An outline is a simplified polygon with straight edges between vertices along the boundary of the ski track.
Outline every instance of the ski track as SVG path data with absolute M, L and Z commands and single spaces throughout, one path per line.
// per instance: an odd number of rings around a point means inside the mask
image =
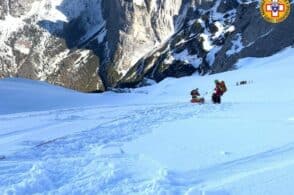
M 186 172 L 175 172 L 163 169 L 150 159 L 145 159 L 158 168 L 155 175 L 142 177 L 137 171 L 132 171 L 132 167 L 140 166 L 141 160 L 145 157 L 127 155 L 121 148 L 122 144 L 137 138 L 143 134 L 150 133 L 153 127 L 165 122 L 196 117 L 200 114 L 204 117 L 212 112 L 225 111 L 232 107 L 232 103 L 225 103 L 221 105 L 208 104 L 193 106 L 189 103 L 176 103 L 178 104 L 155 105 L 146 106 L 142 105 L 128 106 L 121 110 L 117 107 L 81 108 L 54 110 L 46 112 L 26 113 L 11 115 L 1 116 L 0 121 L 26 120 L 38 117 L 45 121 L 52 120 L 43 126 L 35 126 L 5 134 L 1 134 L 0 138 L 29 132 L 44 127 L 56 128 L 54 124 L 59 125 L 73 122 L 84 123 L 91 121 L 97 121 L 96 125 L 89 129 L 83 129 L 78 133 L 36 143 L 25 142 L 28 148 L 23 151 L 12 154 L 0 161 L 0 194 L 31 194 L 35 193 L 58 194 L 156 194 L 167 192 L 173 194 L 204 194 L 218 187 L 245 177 L 285 166 L 294 165 L 294 143 L 289 144 L 282 147 L 198 170 Z M 220 195 L 227 193 L 219 190 Z M 289 159 L 292 154 L 293 158 Z
M 26 194 L 46 192 L 51 193 L 66 192 L 72 192 L 73 181 L 79 181 L 82 186 L 87 190 L 88 181 L 89 177 L 93 179 L 93 183 L 97 184 L 94 189 L 88 186 L 88 189 L 93 189 L 92 193 L 115 193 L 120 191 L 127 179 L 136 177 L 127 176 L 135 173 L 128 173 L 128 165 L 131 167 L 138 157 L 133 157 L 127 156 L 124 152 L 119 149 L 122 144 L 150 131 L 152 127 L 164 122 L 194 117 L 201 113 L 224 108 L 213 105 L 202 105 L 193 107 L 188 103 L 181 103 L 177 104 L 155 105 L 145 106 L 141 105 L 131 106 L 118 112 L 118 107 L 90 108 L 78 108 L 45 112 L 29 113 L 2 116 L 0 120 L 21 120 L 30 119 L 37 117 L 43 120 L 50 118 L 52 121 L 43 125 L 52 128 L 66 122 L 75 121 L 82 123 L 86 123 L 90 120 L 96 120 L 101 122 L 97 126 L 72 135 L 51 140 L 47 140 L 42 143 L 35 143 L 25 142 L 30 148 L 6 157 L 0 164 L 0 192 L 7 193 Z M 33 126 L 32 128 L 24 129 L 5 134 L 0 135 L 0 137 L 9 136 L 14 136 L 19 133 L 27 133 L 43 126 Z M 132 181 L 134 186 L 124 193 L 128 193 L 136 191 L 136 183 L 143 183 L 139 181 Z M 91 173 L 88 172 L 89 166 L 96 167 Z M 110 154 L 107 153 L 103 154 L 103 150 L 107 150 L 110 149 Z M 84 193 L 78 189 L 72 193 Z M 143 188 L 138 185 L 138 190 Z M 229 108 L 230 104 L 224 106 Z M 149 185 L 147 180 L 145 185 Z
M 180 188 L 185 186 L 187 194 L 209 194 L 210 191 L 216 194 L 230 194 L 220 190 L 219 192 L 214 190 L 224 185 L 235 182 L 243 178 L 273 170 L 283 168 L 294 165 L 294 142 L 283 146 L 242 158 L 219 164 L 206 168 L 199 170 L 191 171 L 183 173 L 171 172 L 167 172 L 165 180 L 169 185 L 174 185 Z M 289 156 L 293 156 L 293 158 L 289 158 Z

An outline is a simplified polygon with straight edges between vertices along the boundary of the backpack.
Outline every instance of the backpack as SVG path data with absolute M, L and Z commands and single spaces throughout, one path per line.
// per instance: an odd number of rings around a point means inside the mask
M 224 81 L 221 81 L 220 84 L 221 89 L 222 93 L 224 93 L 228 90 L 227 89 L 226 85 Z

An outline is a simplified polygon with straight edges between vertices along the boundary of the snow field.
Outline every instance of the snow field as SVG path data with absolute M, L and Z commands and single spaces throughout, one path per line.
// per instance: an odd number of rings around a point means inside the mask
M 294 172 L 294 121 L 294 92 L 291 87 L 293 80 L 293 48 L 289 48 L 274 56 L 262 59 L 249 58 L 241 60 L 236 66 L 240 70 L 202 77 L 196 75 L 179 79 L 169 78 L 158 84 L 142 88 L 131 90 L 131 93 L 117 94 L 110 92 L 103 94 L 83 94 L 37 82 L 14 79 L 0 80 L 0 157 L 0 194 L 7 194 L 188 194 L 214 195 L 245 194 L 291 194 L 294 189 L 292 184 Z M 226 80 L 228 91 L 224 96 L 222 105 L 214 105 L 209 102 L 214 79 Z M 206 100 L 204 105 L 190 104 L 190 90 L 197 87 Z M 245 85 L 237 86 L 235 83 L 243 80 L 250 81 Z

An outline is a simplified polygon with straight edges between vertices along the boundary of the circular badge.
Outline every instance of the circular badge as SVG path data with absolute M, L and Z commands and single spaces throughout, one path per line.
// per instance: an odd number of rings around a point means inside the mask
M 279 23 L 284 21 L 289 15 L 291 10 L 291 6 L 289 0 L 262 0 L 260 6 L 260 11 L 262 15 L 265 20 L 271 23 Z

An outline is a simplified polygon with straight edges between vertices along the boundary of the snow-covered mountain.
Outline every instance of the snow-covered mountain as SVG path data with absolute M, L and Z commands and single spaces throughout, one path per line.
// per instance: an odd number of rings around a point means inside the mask
M 229 70 L 238 59 L 250 56 L 258 57 L 270 55 L 294 43 L 294 15 L 293 11 L 285 22 L 273 25 L 264 21 L 259 12 L 259 0 L 216 0 L 212 1 L 198 0 L 77 0 L 1 0 L 0 5 L 0 77 L 22 77 L 39 80 L 44 80 L 52 83 L 79 90 L 86 91 L 104 90 L 109 87 L 132 87 L 143 83 L 150 78 L 159 81 L 169 76 L 179 77 L 196 73 L 202 74 L 219 72 Z
M 294 48 L 288 48 L 269 58 L 244 58 L 235 65 L 240 69 L 202 77 L 195 75 L 178 79 L 168 78 L 158 84 L 130 90 L 130 93 L 121 93 L 108 92 L 101 94 L 85 94 L 40 82 L 20 79 L 4 79 L 0 81 L 0 194 L 67 194 L 160 195 L 164 194 L 207 195 L 263 195 L 292 194 L 294 190 L 293 182 L 294 176 L 294 91 L 292 86 L 294 82 L 293 72 Z M 210 99 L 215 79 L 224 79 L 229 89 L 222 98 L 222 104 L 218 105 L 212 104 Z M 197 87 L 206 100 L 205 104 L 191 104 L 189 91 Z M 246 85 L 235 85 L 242 80 L 248 81 Z

